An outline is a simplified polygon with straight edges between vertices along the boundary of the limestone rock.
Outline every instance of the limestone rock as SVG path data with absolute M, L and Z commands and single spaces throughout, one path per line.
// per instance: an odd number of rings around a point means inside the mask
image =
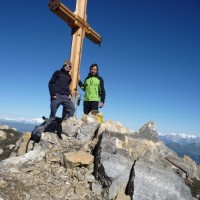
M 0 161 L 0 199 L 7 200 L 13 199 L 20 200 L 36 200 L 40 199 L 57 200 L 141 200 L 193 200 L 200 197 L 200 193 L 196 190 L 200 176 L 200 170 L 198 165 L 188 157 L 179 158 L 176 153 L 165 146 L 163 142 L 159 141 L 155 122 L 147 122 L 139 131 L 132 132 L 118 122 L 109 121 L 105 121 L 101 123 L 91 122 L 85 122 L 75 118 L 71 118 L 62 122 L 62 140 L 58 138 L 56 134 L 48 132 L 43 133 L 39 143 L 32 143 L 28 134 L 20 136 L 10 157 Z M 5 136 L 14 137 L 15 133 L 11 132 Z M 12 144 L 8 143 L 7 148 L 13 148 Z
M 173 173 L 173 171 L 168 168 L 162 166 L 155 163 L 150 163 L 137 161 L 134 167 L 135 176 L 134 179 L 134 192 L 133 196 L 134 200 L 147 199 L 162 200 L 166 199 L 181 200 L 193 200 L 190 189 L 188 188 L 178 174 Z
M 19 132 L 12 129 L 5 125 L 0 125 L 0 146 L 2 150 L 0 156 L 0 161 L 4 159 L 9 157 L 13 151 L 14 148 L 17 142 L 22 135 L 23 134 Z
M 18 156 L 23 155 L 26 153 L 27 146 L 29 141 L 31 137 L 31 133 L 29 132 L 25 132 L 27 133 L 24 133 L 21 139 L 21 142 L 19 147 L 18 150 L 17 154 Z
M 94 158 L 91 154 L 81 151 L 77 151 L 79 152 L 74 152 L 64 153 L 65 164 L 66 166 L 75 167 L 84 165 L 85 166 L 92 164 L 92 163 L 94 159 Z
M 80 120 L 73 117 L 71 117 L 68 119 L 63 121 L 62 124 L 62 130 L 63 134 L 67 135 L 68 136 L 75 136 L 77 133 L 83 122 Z
M 4 131 L 0 130 L 0 140 L 2 140 L 6 139 L 6 133 Z
M 0 130 L 6 129 L 4 130 L 9 129 L 11 128 L 7 125 L 0 124 Z
M 96 132 L 98 129 L 100 125 L 101 124 L 95 123 L 83 123 L 79 130 L 79 131 L 76 136 L 76 138 L 80 140 L 85 142 L 88 141 L 92 140 L 96 135 L 97 134 Z
M 121 123 L 112 121 L 110 120 L 106 120 L 108 121 L 104 121 L 100 126 L 98 133 L 98 135 L 100 135 L 104 132 L 106 131 L 110 132 L 114 132 L 122 134 L 127 133 L 131 133 L 129 129 L 122 125 Z
M 166 163 L 165 156 L 172 155 L 171 153 L 167 154 L 165 147 L 162 143 L 150 141 L 147 139 L 138 139 L 130 138 L 126 135 L 123 137 L 116 133 L 104 132 L 95 150 L 95 178 L 106 188 L 104 191 L 104 198 L 113 199 L 116 197 L 120 189 L 124 191 L 124 194 L 128 195 L 135 200 L 136 199 L 171 199 L 175 200 L 181 199 L 185 200 L 193 199 L 190 190 L 186 185 L 181 177 L 176 174 L 173 170 L 174 166 L 170 166 Z M 155 180 L 158 183 L 159 187 L 153 182 L 148 182 L 147 186 L 145 183 L 141 180 L 147 178 Z M 175 153 L 173 158 L 177 158 L 175 165 L 181 165 L 183 161 L 178 159 Z M 166 188 L 166 184 L 177 186 L 176 190 Z M 184 169 L 189 173 L 191 170 L 189 167 Z M 140 189 L 136 190 L 136 183 L 137 186 L 141 185 Z M 160 153 L 161 145 L 164 150 Z M 197 173 L 192 175 L 199 177 Z M 169 177 L 173 179 L 170 183 Z M 185 162 L 183 166 L 188 166 Z M 137 182 L 137 177 L 141 182 Z M 149 171 L 152 172 L 148 176 Z M 149 167 L 144 168 L 145 165 Z M 140 173 L 138 176 L 136 172 Z M 182 192 L 183 189 L 185 193 Z
M 139 130 L 139 132 L 135 133 L 134 138 L 138 138 L 142 139 L 151 140 L 155 142 L 159 141 L 159 136 L 156 130 L 156 126 L 155 122 L 149 121 L 151 122 L 149 122 L 142 126 Z
M 41 139 L 39 140 L 44 141 L 54 144 L 55 144 L 59 142 L 59 139 L 57 135 L 58 134 L 46 132 L 42 132 L 41 137 Z

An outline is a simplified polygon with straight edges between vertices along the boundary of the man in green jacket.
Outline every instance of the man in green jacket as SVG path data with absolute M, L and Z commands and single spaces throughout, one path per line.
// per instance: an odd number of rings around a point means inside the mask
M 83 107 L 84 107 L 84 114 L 89 114 L 90 111 L 94 110 L 98 110 L 99 106 L 101 109 L 104 105 L 105 99 L 105 94 L 106 96 L 104 85 L 104 81 L 102 77 L 98 75 L 98 65 L 96 64 L 92 64 L 90 67 L 90 71 L 83 84 L 80 79 L 78 84 L 84 92 L 85 91 Z

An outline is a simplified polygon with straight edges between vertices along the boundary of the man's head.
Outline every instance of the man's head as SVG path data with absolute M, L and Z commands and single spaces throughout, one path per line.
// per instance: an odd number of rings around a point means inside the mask
M 92 75 L 96 75 L 98 72 L 98 65 L 96 64 L 92 64 L 90 67 L 90 72 Z
M 65 71 L 70 71 L 71 69 L 71 65 L 72 65 L 70 61 L 66 60 L 65 60 L 63 65 L 63 69 L 67 70 Z

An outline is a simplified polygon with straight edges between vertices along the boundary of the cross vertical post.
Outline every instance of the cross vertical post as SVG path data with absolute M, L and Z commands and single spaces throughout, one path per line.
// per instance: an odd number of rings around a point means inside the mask
M 72 82 L 70 86 L 70 88 L 72 92 L 73 101 L 76 101 L 76 99 L 78 88 L 78 78 L 80 70 L 80 66 L 81 60 L 83 43 L 83 39 L 85 36 L 84 24 L 83 24 L 78 28 L 76 28 L 72 29 L 72 43 L 70 57 L 70 61 L 73 63 L 72 68 L 71 74 L 72 76 Z M 75 14 L 82 18 L 84 22 L 85 20 L 86 22 L 86 12 L 87 0 L 77 0 L 76 3 L 76 9 Z
M 72 63 L 72 68 L 71 72 L 72 80 L 70 87 L 72 94 L 72 99 L 74 103 L 75 104 L 76 104 L 78 92 L 78 80 L 80 68 L 81 58 L 82 54 L 83 42 L 84 37 L 86 37 L 94 43 L 96 44 L 100 44 L 102 40 L 101 36 L 92 29 L 87 22 L 86 8 L 87 6 L 87 0 L 76 0 L 76 8 L 75 12 L 73 12 L 59 1 L 60 0 L 51 0 L 48 6 L 51 11 L 53 12 L 67 23 L 72 29 L 72 40 L 70 56 L 70 60 Z

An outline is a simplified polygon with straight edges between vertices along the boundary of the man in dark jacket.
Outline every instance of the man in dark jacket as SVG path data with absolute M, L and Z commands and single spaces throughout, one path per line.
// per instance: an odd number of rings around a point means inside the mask
M 102 108 L 104 106 L 105 98 L 105 94 L 106 96 L 104 85 L 104 81 L 102 77 L 98 75 L 98 65 L 96 64 L 92 64 L 90 67 L 90 71 L 83 84 L 80 79 L 79 81 L 79 85 L 81 88 L 81 89 L 85 91 L 84 100 L 84 105 L 83 103 L 84 110 L 84 114 L 89 114 L 90 111 L 94 110 L 98 110 L 98 107 Z
M 62 119 L 65 119 L 74 115 L 75 109 L 73 102 L 71 101 L 72 95 L 71 97 L 71 92 L 69 88 L 69 86 L 71 82 L 71 76 L 69 73 L 71 69 L 71 62 L 69 61 L 65 61 L 61 70 L 58 70 L 53 73 L 52 77 L 49 82 L 49 90 L 51 98 L 51 103 L 50 107 L 51 109 L 50 118 L 52 118 L 56 117 L 56 113 L 59 106 L 62 105 L 63 107 L 63 112 Z

